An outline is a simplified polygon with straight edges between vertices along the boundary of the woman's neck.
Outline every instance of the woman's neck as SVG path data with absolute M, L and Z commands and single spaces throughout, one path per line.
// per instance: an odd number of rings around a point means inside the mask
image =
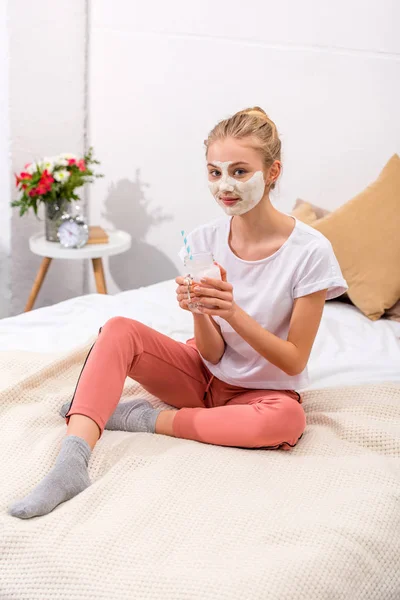
M 254 244 L 272 236 L 290 234 L 293 228 L 293 219 L 275 209 L 272 204 L 268 195 L 259 202 L 259 204 L 250 211 L 240 216 L 233 216 L 231 230 L 233 235 L 238 235 L 244 243 L 249 242 Z

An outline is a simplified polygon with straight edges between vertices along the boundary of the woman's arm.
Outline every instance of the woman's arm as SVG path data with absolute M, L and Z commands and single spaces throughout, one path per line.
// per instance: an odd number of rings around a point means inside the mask
M 225 343 L 219 327 L 212 318 L 207 315 L 193 313 L 194 325 L 194 330 L 196 345 L 202 357 L 213 364 L 217 364 L 221 359 L 225 350 Z
M 297 375 L 303 371 L 307 364 L 320 323 L 325 302 L 327 290 L 322 290 L 294 300 L 293 308 L 287 340 L 282 339 L 266 330 L 235 303 L 233 299 L 233 286 L 226 281 L 226 272 L 219 264 L 222 275 L 222 281 L 204 277 L 202 281 L 207 287 L 194 286 L 196 300 L 204 306 L 200 309 L 204 315 L 215 315 L 225 319 L 238 334 L 264 358 L 291 376 Z
M 287 341 L 284 340 L 265 330 L 251 317 L 238 306 L 234 312 L 227 320 L 231 327 L 264 358 L 291 376 L 297 375 L 303 371 L 307 364 L 320 323 L 326 297 L 326 290 L 322 290 L 300 298 L 295 299 Z

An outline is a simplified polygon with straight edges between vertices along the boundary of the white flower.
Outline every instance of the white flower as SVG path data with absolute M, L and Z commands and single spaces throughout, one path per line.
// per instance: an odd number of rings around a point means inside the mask
M 52 157 L 46 157 L 41 161 L 40 166 L 43 170 L 46 169 L 50 174 L 53 170 L 55 165 L 55 159 Z
M 62 153 L 55 157 L 54 158 L 55 162 L 57 166 L 66 166 L 68 165 L 68 161 L 69 159 L 73 159 L 77 160 L 79 158 L 75 155 L 70 153 Z
M 67 170 L 63 169 L 64 170 L 55 171 L 53 175 L 54 175 L 54 179 L 59 182 L 61 182 L 65 181 L 69 178 L 70 174 Z

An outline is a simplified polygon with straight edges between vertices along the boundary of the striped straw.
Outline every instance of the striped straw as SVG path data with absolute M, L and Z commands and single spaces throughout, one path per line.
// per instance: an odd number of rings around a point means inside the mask
M 186 236 L 184 230 L 181 230 L 181 234 L 183 238 L 184 245 L 190 260 L 192 260 L 192 256 L 190 248 L 188 244 Z

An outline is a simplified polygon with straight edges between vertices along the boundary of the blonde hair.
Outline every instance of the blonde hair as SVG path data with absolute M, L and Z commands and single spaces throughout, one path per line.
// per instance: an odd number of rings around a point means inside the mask
M 221 121 L 212 129 L 204 143 L 206 148 L 206 155 L 210 145 L 217 140 L 230 137 L 241 139 L 248 137 L 252 137 L 258 141 L 254 148 L 261 152 L 265 166 L 269 168 L 275 160 L 281 161 L 281 143 L 275 123 L 267 115 L 264 110 L 257 106 L 239 111 L 229 118 Z M 274 189 L 275 181 L 269 186 Z

